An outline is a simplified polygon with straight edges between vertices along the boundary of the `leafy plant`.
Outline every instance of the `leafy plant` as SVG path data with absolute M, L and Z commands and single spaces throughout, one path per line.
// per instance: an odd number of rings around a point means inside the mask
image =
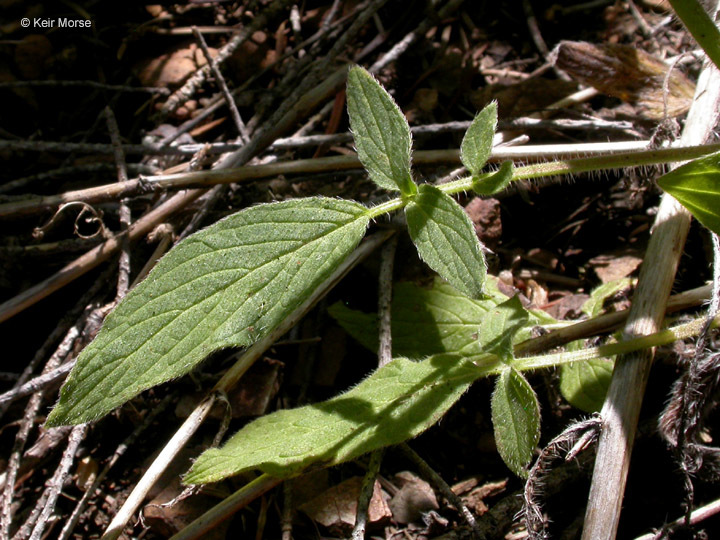
M 309 467 L 330 466 L 417 435 L 437 421 L 477 378 L 498 375 L 492 399 L 492 413 L 498 449 L 511 470 L 523 476 L 539 438 L 540 415 L 537 399 L 522 371 L 606 357 L 679 337 L 680 329 L 646 339 L 538 357 L 515 358 L 513 346 L 535 324 L 554 324 L 550 317 L 524 309 L 517 297 L 509 299 L 497 291 L 487 277 L 483 249 L 464 210 L 449 195 L 469 189 L 488 195 L 505 188 L 511 180 L 598 166 L 594 161 L 580 160 L 558 166 L 516 169 L 507 161 L 496 171 L 483 172 L 491 147 L 497 119 L 495 103 L 478 113 L 461 143 L 461 159 L 471 176 L 440 186 L 414 183 L 411 168 L 411 139 L 408 124 L 398 106 L 370 74 L 356 66 L 348 75 L 348 109 L 358 154 L 371 179 L 380 187 L 400 196 L 372 208 L 353 201 L 316 197 L 255 206 L 224 219 L 178 244 L 108 317 L 98 336 L 80 355 L 46 424 L 51 426 L 89 421 L 100 417 L 146 389 L 186 373 L 214 351 L 229 347 L 247 347 L 268 335 L 334 271 L 359 243 L 372 219 L 404 208 L 409 232 L 421 258 L 445 280 L 426 293 L 397 293 L 394 328 L 408 336 L 422 327 L 433 330 L 419 348 L 409 338 L 395 340 L 395 352 L 421 361 L 398 357 L 348 392 L 325 402 L 265 416 L 247 425 L 222 447 L 206 451 L 184 479 L 188 483 L 211 482 L 255 467 L 279 477 L 294 476 Z M 357 324 L 358 315 L 336 306 L 333 313 L 369 343 L 374 337 Z M 402 316 L 414 311 L 407 306 L 422 297 L 427 309 L 420 317 L 409 315 L 403 327 Z M 446 314 L 431 306 L 452 305 Z

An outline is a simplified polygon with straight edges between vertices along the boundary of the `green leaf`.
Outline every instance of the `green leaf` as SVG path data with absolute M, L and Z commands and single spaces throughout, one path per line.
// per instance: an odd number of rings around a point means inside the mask
M 494 307 L 483 319 L 479 329 L 478 341 L 483 352 L 493 354 L 508 363 L 513 357 L 513 344 L 516 334 L 528 324 L 529 315 L 516 295 L 510 299 Z
M 477 178 L 473 180 L 472 188 L 478 195 L 487 196 L 497 193 L 505 189 L 511 181 L 514 173 L 514 167 L 512 162 L 508 161 L 502 163 L 500 169 L 494 173 Z
M 605 301 L 622 290 L 632 286 L 636 280 L 632 278 L 621 278 L 603 284 L 592 291 L 588 300 L 582 306 L 581 311 L 592 318 L 598 315 L 602 312 Z
M 418 193 L 408 204 L 405 209 L 409 233 L 422 259 L 434 270 L 461 292 L 472 298 L 479 298 L 483 296 L 483 285 L 486 275 L 486 262 L 473 226 L 464 210 L 448 195 L 430 184 L 422 184 L 419 188 Z
M 247 346 L 266 335 L 302 302 L 351 252 L 363 236 L 369 220 L 366 207 L 354 202 L 324 198 L 309 198 L 250 207 L 193 235 L 173 248 L 142 283 L 135 287 L 108 317 L 96 339 L 83 351 L 62 390 L 59 403 L 47 419 L 48 426 L 84 422 L 100 417 L 146 389 L 186 373 L 211 353 L 222 348 Z
M 359 158 L 371 178 L 379 187 L 393 191 L 399 191 L 405 196 L 413 195 L 418 189 L 412 179 L 410 166 L 411 158 L 411 134 L 406 118 L 390 96 L 368 71 L 356 65 L 351 69 L 348 76 L 347 91 L 347 105 L 351 128 Z
M 715 23 L 705 10 L 702 3 L 697 0 L 669 0 L 676 14 L 682 21 L 695 39 L 715 65 L 720 69 L 720 32 Z
M 560 374 L 560 392 L 569 403 L 575 407 L 589 413 L 598 412 L 602 408 L 612 375 L 614 363 L 611 359 L 596 359 L 563 365 Z
M 402 356 L 416 359 L 439 353 L 452 353 L 467 357 L 474 357 L 480 354 L 479 327 L 496 306 L 508 300 L 507 296 L 498 290 L 495 277 L 488 274 L 485 285 L 486 300 L 472 300 L 438 277 L 430 287 L 422 287 L 410 282 L 399 282 L 394 285 L 392 311 L 392 336 L 393 356 Z M 329 312 L 348 333 L 371 351 L 377 351 L 377 317 L 375 313 L 365 313 L 350 309 L 339 302 L 329 307 Z M 513 344 L 530 337 L 531 325 L 551 324 L 557 322 L 542 311 L 525 311 L 529 317 L 528 325 L 515 335 Z
M 509 468 L 516 474 L 521 477 L 527 477 L 526 467 L 531 460 L 540 436 L 540 415 L 539 404 L 533 390 L 525 378 L 518 371 L 508 366 L 501 373 L 496 382 L 491 402 L 491 409 L 496 445 L 501 456 Z
M 438 355 L 417 363 L 400 357 L 378 370 L 347 393 L 324 402 L 289 410 L 281 410 L 253 421 L 238 432 L 221 448 L 208 450 L 199 457 L 184 480 L 188 485 L 213 482 L 254 468 L 277 477 L 291 477 L 310 467 L 325 467 L 348 461 L 373 450 L 402 442 L 416 436 L 438 421 L 482 372 L 472 363 L 453 355 Z
M 480 112 L 475 117 L 465 135 L 461 144 L 460 158 L 462 163 L 470 172 L 472 176 L 477 176 L 491 155 L 494 135 L 497 125 L 497 103 L 493 101 Z
M 720 152 L 694 160 L 662 176 L 658 181 L 660 187 L 675 198 L 688 209 L 699 222 L 715 233 L 720 235 Z

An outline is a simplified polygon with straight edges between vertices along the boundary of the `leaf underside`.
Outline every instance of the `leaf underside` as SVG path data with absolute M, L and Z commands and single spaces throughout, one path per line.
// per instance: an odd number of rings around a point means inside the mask
M 498 451 L 505 462 L 514 473 L 521 477 L 527 477 L 526 467 L 531 460 L 540 435 L 540 413 L 538 401 L 533 390 L 523 375 L 511 367 L 506 367 L 497 379 L 491 402 L 491 410 L 495 436 Z
M 216 481 L 254 468 L 277 477 L 293 477 L 309 468 L 332 466 L 355 458 L 365 453 L 413 438 L 435 423 L 482 373 L 473 363 L 453 355 L 437 355 L 418 363 L 400 357 L 381 368 L 348 392 L 324 402 L 288 410 L 282 410 L 257 419 L 242 429 L 220 448 L 208 450 L 200 456 L 184 479 L 185 484 L 198 484 Z
M 223 348 L 248 346 L 267 334 L 312 293 L 352 251 L 364 235 L 368 222 L 367 209 L 358 203 L 319 197 L 256 206 L 243 210 L 193 235 L 172 249 L 142 283 L 135 287 L 107 318 L 97 338 L 83 351 L 62 390 L 60 401 L 48 418 L 49 426 L 85 422 L 102 416 L 146 389 L 185 374 L 211 353 Z
M 405 208 L 409 233 L 421 258 L 435 271 L 457 289 L 468 296 L 475 299 L 483 297 L 483 286 L 486 275 L 486 264 L 478 238 L 466 213 L 451 197 L 431 184 L 421 184 L 417 194 Z

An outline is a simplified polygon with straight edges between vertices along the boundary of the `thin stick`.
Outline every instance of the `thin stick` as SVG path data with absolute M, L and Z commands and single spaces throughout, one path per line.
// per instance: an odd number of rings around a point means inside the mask
M 119 215 L 120 229 L 119 235 L 121 239 L 119 248 L 120 252 L 118 264 L 119 268 L 116 301 L 121 300 L 127 293 L 130 281 L 130 247 L 128 235 L 126 234 L 131 224 L 131 213 L 127 203 L 127 199 L 120 199 Z M 117 170 L 118 182 L 122 184 L 127 182 L 128 178 L 124 152 L 122 152 L 120 134 L 116 119 L 109 105 L 104 111 L 114 151 L 114 157 Z
M 130 180 L 122 185 L 116 183 L 47 196 L 32 196 L 26 199 L 0 204 L 0 218 L 37 213 L 71 202 L 98 203 L 147 192 L 170 189 L 174 190 L 263 179 L 279 175 L 307 174 L 354 169 L 361 169 L 362 165 L 356 156 L 333 156 L 323 158 L 299 160 L 259 165 L 250 165 L 221 169 L 150 176 Z M 550 158 L 562 161 L 541 163 L 516 168 L 517 177 L 524 179 L 555 175 L 569 174 L 603 169 L 631 167 L 685 160 L 703 156 L 720 150 L 720 144 L 651 150 L 646 149 L 649 141 L 632 141 L 628 142 L 545 145 L 530 145 L 519 147 L 495 147 L 490 161 L 516 160 L 535 161 Z M 458 149 L 417 151 L 413 155 L 413 161 L 417 166 L 460 163 Z M 295 120 L 285 118 L 289 125 Z M 324 83 L 333 82 L 338 83 L 338 78 Z M 269 137 L 263 133 L 264 140 Z
M 192 31 L 202 50 L 209 65 L 210 65 L 217 82 L 227 103 L 240 138 L 241 142 L 246 145 L 249 140 L 249 134 L 237 108 L 237 106 L 231 94 L 224 78 L 215 59 L 211 54 L 209 50 L 206 42 L 203 36 L 196 26 L 192 26 Z
M 620 358 L 616 361 L 612 379 L 601 414 L 603 423 L 583 531 L 583 540 L 602 540 L 615 538 L 633 443 L 643 395 L 654 351 L 649 350 L 644 353 Z M 658 213 L 640 276 L 625 332 L 628 337 L 648 334 L 658 331 L 690 223 L 690 213 L 670 196 L 664 194 Z M 716 125 L 720 102 L 720 74 L 715 68 L 706 67 L 699 79 L 695 96 L 681 140 L 682 145 L 703 143 Z
M 369 516 L 369 507 L 374 491 L 376 481 L 382 461 L 383 449 L 379 449 L 372 452 L 368 463 L 368 467 L 362 481 L 360 492 L 357 503 L 356 520 L 351 536 L 351 540 L 363 540 L 365 537 L 365 531 Z
M 445 480 L 418 454 L 406 443 L 402 443 L 398 447 L 404 455 L 412 461 L 418 468 L 419 473 L 433 485 L 450 503 L 456 507 L 472 530 L 475 538 L 482 538 L 484 537 L 472 513 L 459 496 L 455 494 Z
M 31 429 L 34 425 L 36 416 L 42 402 L 42 393 L 38 392 L 33 394 L 25 408 L 19 431 L 16 435 L 5 473 L 5 485 L 3 490 L 2 505 L 0 512 L 0 538 L 9 538 L 9 528 L 12 521 L 12 506 L 15 484 L 22 454 L 26 444 Z M 80 334 L 79 324 L 77 324 L 68 331 L 63 340 L 46 364 L 43 373 L 48 373 L 55 369 L 69 353 L 75 340 Z
M 40 540 L 42 536 L 51 514 L 55 507 L 58 497 L 69 474 L 77 451 L 80 444 L 84 438 L 87 431 L 87 423 L 73 427 L 69 437 L 68 444 L 61 458 L 60 464 L 52 478 L 48 484 L 47 490 L 49 494 L 37 524 L 34 529 L 29 540 Z
M 89 251 L 48 278 L 26 290 L 0 305 L 0 322 L 4 321 L 36 303 L 75 279 L 83 275 L 111 257 L 120 247 L 120 238 L 112 237 L 101 245 Z M 202 194 L 204 190 L 190 190 L 176 195 L 141 218 L 130 227 L 128 234 L 130 242 L 135 241 L 150 231 L 158 224 L 168 218 L 171 214 L 188 205 Z
M 552 331 L 547 334 L 518 343 L 513 349 L 516 356 L 533 354 L 560 346 L 576 340 L 593 336 L 619 328 L 622 323 L 627 320 L 630 310 L 626 309 L 620 311 L 605 314 L 558 329 Z M 706 285 L 670 297 L 666 306 L 666 314 L 684 310 L 691 307 L 699 306 L 710 297 L 712 285 Z
M 214 528 L 223 521 L 282 482 L 284 480 L 263 474 L 228 497 L 173 536 L 169 540 L 190 540 L 198 538 Z
M 227 42 L 218 52 L 216 59 L 217 65 L 221 64 L 232 55 L 234 51 L 251 37 L 254 32 L 265 27 L 268 21 L 277 15 L 290 4 L 292 0 L 275 0 L 261 12 L 257 14 L 250 24 L 242 29 Z M 184 85 L 170 96 L 160 111 L 161 116 L 166 116 L 174 111 L 192 96 L 205 81 L 212 71 L 210 65 L 206 65 L 196 71 Z
M 128 448 L 132 446 L 137 439 L 152 423 L 159 414 L 165 411 L 171 402 L 176 396 L 169 394 L 157 406 L 153 407 L 143 421 L 116 449 L 108 462 L 100 473 L 96 477 L 92 484 L 84 493 L 81 499 L 77 504 L 70 517 L 66 521 L 58 538 L 62 540 L 69 538 L 83 511 L 87 505 L 90 499 L 96 492 L 100 485 L 111 469 L 124 454 Z

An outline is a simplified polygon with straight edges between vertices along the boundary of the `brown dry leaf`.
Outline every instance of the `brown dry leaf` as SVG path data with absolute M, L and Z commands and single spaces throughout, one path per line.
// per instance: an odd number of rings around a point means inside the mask
M 606 283 L 626 277 L 633 273 L 639 266 L 642 262 L 642 258 L 636 255 L 626 253 L 624 254 L 608 254 L 596 256 L 588 261 L 588 265 L 592 267 L 595 272 L 602 283 Z
M 423 514 L 431 510 L 437 510 L 439 507 L 434 491 L 428 483 L 410 472 L 404 471 L 395 475 L 394 479 L 396 484 L 401 484 L 402 486 L 389 502 L 389 506 L 395 521 L 402 524 L 414 523 L 421 522 Z
M 138 78 L 143 86 L 168 87 L 179 86 L 197 70 L 207 63 L 203 53 L 194 43 L 179 46 L 170 52 L 161 55 L 153 59 L 142 62 L 137 72 Z M 211 56 L 216 57 L 217 49 L 209 48 Z
M 604 93 L 637 106 L 639 114 L 649 119 L 658 120 L 664 118 L 664 87 L 668 66 L 665 62 L 635 47 L 617 44 L 596 45 L 584 42 L 563 41 L 554 50 L 555 65 L 580 83 L 591 86 Z M 683 114 L 688 111 L 696 86 L 676 68 L 669 76 L 667 98 L 667 114 L 672 117 Z
M 307 515 L 316 522 L 326 527 L 347 533 L 354 526 L 357 512 L 357 503 L 363 479 L 362 477 L 353 477 L 333 487 L 299 507 Z M 379 482 L 375 481 L 373 492 L 368 511 L 368 523 L 376 523 L 391 516 L 390 510 L 382 495 Z

